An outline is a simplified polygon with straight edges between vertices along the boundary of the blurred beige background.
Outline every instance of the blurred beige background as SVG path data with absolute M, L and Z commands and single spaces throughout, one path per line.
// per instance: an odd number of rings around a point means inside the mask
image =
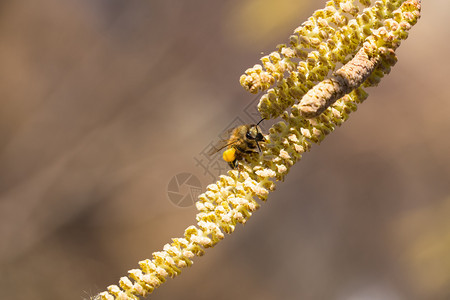
M 239 86 L 238 78 L 245 69 L 258 62 L 261 52 L 269 53 L 316 9 L 324 6 L 325 1 L 286 0 L 194 1 L 47 0 L 35 1 L 0 1 L 0 278 L 1 300 L 83 299 L 113 284 L 140 260 L 148 257 L 193 223 L 196 211 L 194 207 L 181 208 L 168 201 L 167 186 L 172 177 L 181 172 L 188 172 L 198 177 L 203 187 L 212 182 L 194 160 L 218 133 L 243 111 L 253 98 Z M 448 20 L 449 0 L 424 1 L 422 18 L 398 51 L 399 62 L 377 88 L 368 89 L 370 97 L 344 125 L 308 153 L 245 226 L 241 226 L 176 279 L 170 280 L 152 294 L 151 299 L 247 299 L 270 300 L 280 299 L 395 300 L 450 299 L 450 107 L 448 83 L 450 25 Z

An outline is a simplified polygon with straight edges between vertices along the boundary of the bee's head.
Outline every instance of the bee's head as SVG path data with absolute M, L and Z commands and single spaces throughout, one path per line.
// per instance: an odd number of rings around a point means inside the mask
M 261 133 L 258 126 L 256 125 L 251 125 L 248 130 L 246 134 L 246 138 L 258 142 L 263 141 L 265 140 L 263 135 Z
M 259 126 L 258 125 L 265 119 L 261 119 L 257 124 L 250 125 L 246 134 L 246 137 L 247 139 L 255 141 L 259 151 L 261 152 L 261 149 L 259 143 L 265 141 L 265 139 L 260 130 Z

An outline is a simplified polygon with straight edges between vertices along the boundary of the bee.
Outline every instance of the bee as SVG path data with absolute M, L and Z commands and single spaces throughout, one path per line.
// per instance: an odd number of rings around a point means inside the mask
M 233 169 L 235 169 L 237 165 L 237 161 L 242 160 L 246 154 L 261 152 L 261 149 L 259 143 L 266 141 L 260 130 L 258 125 L 265 119 L 263 119 L 256 124 L 251 124 L 241 125 L 231 129 L 227 133 L 228 137 L 216 143 L 208 153 L 210 155 L 216 153 L 225 148 L 228 148 L 223 153 L 223 158 L 229 165 Z

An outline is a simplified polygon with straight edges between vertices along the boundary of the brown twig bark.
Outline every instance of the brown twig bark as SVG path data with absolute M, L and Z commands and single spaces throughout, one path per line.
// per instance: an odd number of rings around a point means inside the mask
M 334 72 L 331 78 L 325 80 L 316 85 L 303 96 L 298 106 L 301 115 L 307 118 L 313 118 L 319 115 L 331 105 L 339 99 L 353 90 L 359 87 L 370 75 L 374 70 L 380 60 L 380 56 L 378 55 L 369 56 L 365 48 L 363 46 L 357 53 L 354 58 L 338 70 Z

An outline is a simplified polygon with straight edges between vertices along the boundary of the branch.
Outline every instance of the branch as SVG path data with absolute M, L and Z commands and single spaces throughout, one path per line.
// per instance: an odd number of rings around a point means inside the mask
M 332 75 L 330 79 L 325 80 L 316 85 L 306 93 L 301 100 L 298 106 L 302 116 L 306 118 L 313 118 L 318 116 L 330 106 L 345 95 L 358 88 L 372 73 L 380 60 L 380 57 L 376 55 L 368 56 L 366 48 L 361 48 L 357 53 L 354 58 Z

